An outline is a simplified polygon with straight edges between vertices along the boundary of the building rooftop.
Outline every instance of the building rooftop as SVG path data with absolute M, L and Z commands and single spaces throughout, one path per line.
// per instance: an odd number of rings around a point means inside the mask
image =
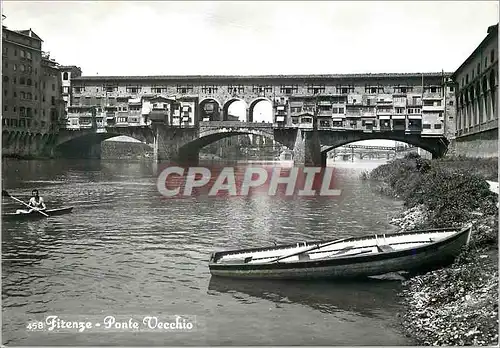
M 16 30 L 16 32 L 36 39 L 43 42 L 43 41 L 31 28 L 27 30 Z
M 488 27 L 486 36 L 476 48 L 469 56 L 460 66 L 451 76 L 452 79 L 455 79 L 456 75 L 475 57 L 477 53 L 479 53 L 482 48 L 488 43 L 490 39 L 492 39 L 496 36 L 498 36 L 498 33 L 499 23 L 496 24 Z
M 498 32 L 498 28 L 499 24 L 498 23 L 495 25 L 491 25 L 493 26 L 488 27 L 487 32 L 488 34 L 493 33 L 494 35 L 494 30 L 497 34 Z
M 81 71 L 81 68 L 77 66 L 73 65 L 61 65 L 60 68 L 63 69 L 76 69 Z
M 153 80 L 160 81 L 178 81 L 183 80 L 187 81 L 198 80 L 224 80 L 247 79 L 251 80 L 270 79 L 287 79 L 291 80 L 308 79 L 353 79 L 376 78 L 403 78 L 405 77 L 412 78 L 424 76 L 431 77 L 451 76 L 452 72 L 427 72 L 425 73 L 383 73 L 351 74 L 298 75 L 176 75 L 154 76 L 85 76 L 75 77 L 73 81 L 149 81 Z
M 19 35 L 27 36 L 36 40 L 43 42 L 43 40 L 30 28 L 26 30 L 12 30 L 5 26 L 1 26 L 4 27 L 1 29 L 8 31 L 12 33 L 21 34 Z

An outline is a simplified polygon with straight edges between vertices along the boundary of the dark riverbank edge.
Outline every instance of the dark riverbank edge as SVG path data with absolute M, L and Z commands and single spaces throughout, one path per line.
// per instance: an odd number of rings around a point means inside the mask
M 26 160 L 39 160 L 54 159 L 54 158 L 49 156 L 33 155 L 24 155 L 6 154 L 2 154 L 2 159 L 7 159 Z
M 393 218 L 391 223 L 405 230 L 449 226 L 459 226 L 466 223 L 472 223 L 474 228 L 470 243 L 451 266 L 404 280 L 400 297 L 405 309 L 400 315 L 402 327 L 405 335 L 418 345 L 460 345 L 489 346 L 498 344 L 498 195 L 490 191 L 487 180 L 498 181 L 498 158 L 486 159 L 474 159 L 457 157 L 438 160 L 426 160 L 417 155 L 410 155 L 402 159 L 397 159 L 378 167 L 369 173 L 363 173 L 362 178 L 370 180 L 378 191 L 402 200 L 406 210 Z

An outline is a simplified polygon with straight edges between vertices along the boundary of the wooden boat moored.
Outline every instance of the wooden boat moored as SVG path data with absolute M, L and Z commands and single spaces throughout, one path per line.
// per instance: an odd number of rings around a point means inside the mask
M 463 247 L 469 243 L 472 232 L 472 225 L 468 225 L 462 228 L 442 228 L 399 233 L 348 238 L 334 241 L 313 241 L 286 245 L 216 252 L 211 255 L 209 266 L 210 272 L 214 276 L 241 278 L 298 279 L 323 278 L 353 278 L 375 276 L 397 271 L 416 272 L 428 270 L 442 267 L 452 263 Z
M 2 220 L 15 220 L 34 219 L 39 219 L 47 217 L 39 212 L 35 211 L 31 211 L 30 213 L 6 213 L 2 214 Z M 46 214 L 50 216 L 48 217 L 67 214 L 72 212 L 73 207 L 66 207 L 64 208 L 54 209 L 50 209 L 43 211 Z

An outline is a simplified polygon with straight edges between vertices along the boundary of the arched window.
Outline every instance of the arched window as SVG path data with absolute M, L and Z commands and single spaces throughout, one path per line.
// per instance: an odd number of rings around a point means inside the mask
M 490 90 L 493 94 L 494 93 L 496 86 L 496 80 L 495 71 L 493 68 L 490 73 L 489 83 L 490 83 Z
M 64 72 L 63 75 L 63 80 L 68 80 L 68 72 Z
M 490 82 L 489 80 L 490 86 L 491 99 L 492 109 L 493 115 L 495 115 L 496 111 L 495 99 L 496 89 L 496 78 L 495 71 L 493 68 L 490 73 Z

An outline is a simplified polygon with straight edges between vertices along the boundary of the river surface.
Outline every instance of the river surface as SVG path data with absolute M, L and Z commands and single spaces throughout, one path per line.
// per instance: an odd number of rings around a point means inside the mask
M 227 248 L 260 246 L 316 239 L 337 239 L 342 237 L 385 232 L 395 230 L 389 223 L 389 216 L 402 208 L 401 203 L 374 193 L 367 182 L 359 180 L 362 170 L 371 169 L 385 162 L 328 162 L 336 168 L 336 186 L 342 190 L 342 196 L 335 198 L 291 198 L 260 195 L 245 197 L 199 197 L 180 199 L 162 199 L 156 187 L 157 169 L 151 162 L 105 161 L 36 161 L 2 160 L 3 187 L 13 196 L 28 201 L 32 188 L 38 188 L 50 207 L 75 206 L 72 214 L 36 221 L 2 221 L 2 276 L 3 344 L 28 346 L 47 345 L 133 345 L 137 346 L 200 345 L 404 345 L 411 344 L 399 331 L 397 313 L 400 309 L 397 295 L 400 285 L 397 281 L 362 282 L 355 283 L 321 282 L 240 281 L 211 279 L 207 263 L 212 251 Z M 144 316 L 156 315 L 160 320 L 180 315 L 194 323 L 193 330 L 177 331 L 155 329 L 145 332 L 106 330 L 58 333 L 49 332 L 46 325 L 39 333 L 26 329 L 32 321 L 45 321 L 50 314 L 71 322 L 83 317 L 96 321 L 108 316 L 141 321 Z M 2 213 L 24 208 L 10 198 L 2 198 Z

